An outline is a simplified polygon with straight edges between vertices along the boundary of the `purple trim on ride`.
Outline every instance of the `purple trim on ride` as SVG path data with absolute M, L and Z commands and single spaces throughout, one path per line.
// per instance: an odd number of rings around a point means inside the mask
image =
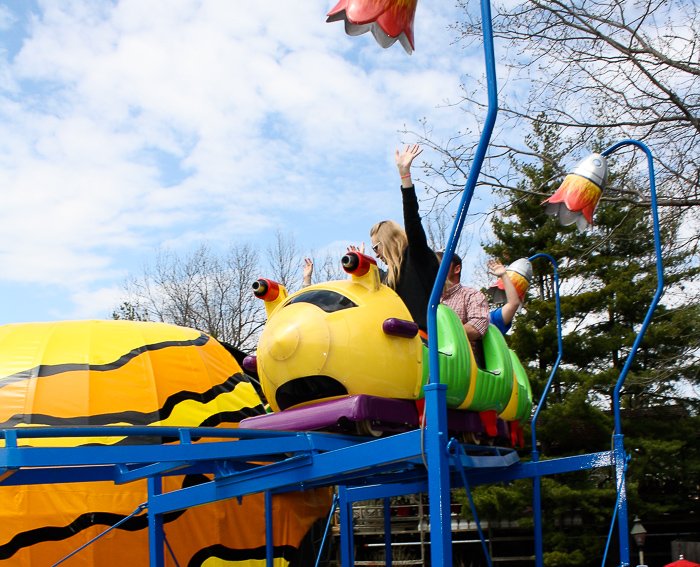
M 407 431 L 419 427 L 420 417 L 415 402 L 364 395 L 355 395 L 265 415 L 246 418 L 240 422 L 239 428 L 243 429 L 289 431 L 309 431 L 322 430 L 347 433 L 356 431 L 356 423 L 361 422 L 370 422 L 373 430 L 387 433 Z M 478 414 L 466 411 L 448 410 L 448 429 L 457 432 L 471 432 L 486 438 L 486 430 Z M 509 438 L 508 427 L 504 420 L 498 419 L 498 437 Z
M 415 322 L 394 318 L 388 318 L 383 322 L 382 329 L 385 334 L 395 336 L 406 338 L 413 338 L 418 334 L 419 328 Z
M 244 358 L 242 365 L 244 369 L 253 372 L 257 373 L 257 356 L 253 355 L 249 355 Z

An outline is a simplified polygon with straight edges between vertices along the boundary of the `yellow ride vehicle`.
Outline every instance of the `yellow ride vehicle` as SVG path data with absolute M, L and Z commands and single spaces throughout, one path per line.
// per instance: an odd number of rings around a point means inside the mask
M 288 296 L 285 287 L 269 280 L 260 279 L 253 285 L 256 296 L 265 300 L 268 321 L 259 341 L 255 366 L 259 375 L 264 394 L 275 412 L 303 407 L 349 396 L 364 395 L 405 400 L 420 400 L 423 396 L 423 387 L 428 381 L 427 347 L 403 302 L 393 290 L 382 284 L 376 262 L 368 256 L 352 252 L 343 257 L 343 266 L 352 279 L 315 284 Z M 525 371 L 514 353 L 509 350 L 501 333 L 491 325 L 484 339 L 486 368 L 478 369 L 462 325 L 455 313 L 443 304 L 438 307 L 438 345 L 440 365 L 440 381 L 448 385 L 447 398 L 448 408 L 478 413 L 489 436 L 496 436 L 497 416 L 509 423 L 509 435 L 513 441 L 519 436 L 522 443 L 522 427 L 529 417 L 532 405 L 532 394 Z

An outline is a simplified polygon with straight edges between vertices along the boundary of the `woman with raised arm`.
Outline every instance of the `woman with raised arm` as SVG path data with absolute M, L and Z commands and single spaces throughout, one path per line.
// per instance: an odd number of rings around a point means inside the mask
M 406 305 L 413 319 L 422 331 L 427 332 L 427 310 L 431 293 L 439 268 L 439 262 L 433 251 L 428 245 L 426 236 L 419 214 L 419 207 L 410 171 L 412 162 L 423 150 L 417 145 L 407 145 L 403 152 L 396 151 L 395 159 L 401 180 L 401 186 L 405 229 L 395 222 L 390 220 L 382 221 L 374 225 L 370 231 L 373 252 L 388 268 L 384 283 L 396 291 Z

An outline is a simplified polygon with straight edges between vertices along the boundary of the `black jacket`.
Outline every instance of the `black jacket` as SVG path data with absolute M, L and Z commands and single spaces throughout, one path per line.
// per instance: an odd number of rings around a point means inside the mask
M 408 245 L 404 251 L 402 263 L 399 269 L 399 275 L 395 290 L 406 305 L 413 319 L 418 325 L 420 329 L 427 332 L 427 310 L 431 293 L 440 265 L 435 253 L 428 245 L 426 236 L 421 221 L 415 187 L 411 187 L 402 189 L 404 217 L 404 225 L 408 240 Z

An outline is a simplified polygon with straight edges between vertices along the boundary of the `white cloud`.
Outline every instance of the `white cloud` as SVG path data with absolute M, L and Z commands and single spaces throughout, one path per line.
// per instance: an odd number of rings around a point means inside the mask
M 57 310 L 53 314 L 58 318 L 65 318 L 86 319 L 97 318 L 101 319 L 110 317 L 112 311 L 116 309 L 121 302 L 120 299 L 124 293 L 119 286 L 109 286 L 111 287 L 99 288 L 93 291 L 82 290 L 71 295 L 72 308 L 70 314 Z
M 5 30 L 9 29 L 16 20 L 12 13 L 7 6 L 0 5 L 0 30 Z
M 104 282 L 121 277 L 134 258 L 162 243 L 183 247 L 206 240 L 221 244 L 239 238 L 263 242 L 276 227 L 296 231 L 300 242 L 321 249 L 327 242 L 361 240 L 374 220 L 401 215 L 392 154 L 404 125 L 417 129 L 419 119 L 429 115 L 434 128 L 451 132 L 457 112 L 435 107 L 459 94 L 460 72 L 483 65 L 449 43 L 453 33 L 445 28 L 457 15 L 456 7 L 419 8 L 416 23 L 417 51 L 409 59 L 398 45 L 383 52 L 370 36 L 347 38 L 340 24 L 325 24 L 326 1 L 292 3 L 279 0 L 248 4 L 226 0 L 142 0 L 44 2 L 32 17 L 0 9 L 0 29 L 26 27 L 20 52 L 0 58 L 0 252 L 4 280 L 66 286 L 66 300 L 80 316 L 101 315 L 114 305 L 98 306 L 116 288 Z

